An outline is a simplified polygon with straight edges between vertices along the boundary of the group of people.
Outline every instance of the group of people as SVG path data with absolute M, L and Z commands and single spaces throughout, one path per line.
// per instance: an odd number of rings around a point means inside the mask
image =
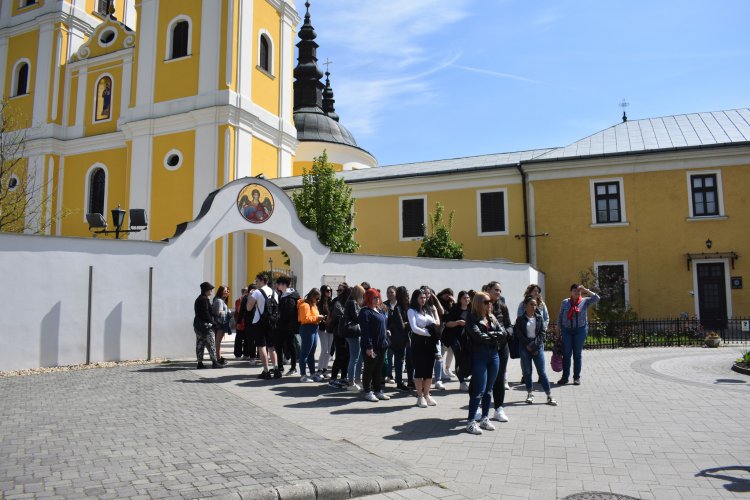
M 492 281 L 479 290 L 460 291 L 456 296 L 450 287 L 437 293 L 427 285 L 410 292 L 403 286 L 388 286 L 385 295 L 365 282 L 351 287 L 344 283 L 338 284 L 335 298 L 331 287 L 312 288 L 303 298 L 291 286 L 290 278 L 283 276 L 277 278 L 272 290 L 266 274 L 260 273 L 230 308 L 228 287 L 220 285 L 212 303 L 210 299 L 214 286 L 207 282 L 201 283 L 201 295 L 196 299 L 194 324 L 198 369 L 202 369 L 204 350 L 208 349 L 213 368 L 222 368 L 227 362 L 221 355 L 220 347 L 223 336 L 236 330 L 234 354 L 237 359 L 255 361 L 264 368 L 258 377 L 262 379 L 299 375 L 301 382 L 324 382 L 334 388 L 364 393 L 364 399 L 373 403 L 391 398 L 386 392 L 386 382 L 395 382 L 395 391 L 416 392 L 416 406 L 423 408 L 438 405 L 431 391 L 445 389 L 444 381 L 458 381 L 462 390 L 470 394 L 467 431 L 473 434 L 495 429 L 490 417 L 499 422 L 509 421 L 504 409 L 505 391 L 509 389 L 506 371 L 509 358 L 519 358 L 528 405 L 534 402 L 532 371 L 534 367 L 549 406 L 557 406 L 545 368 L 545 345 L 550 334 L 556 334 L 563 359 L 562 375 L 557 385 L 569 384 L 571 361 L 573 365 L 573 383 L 580 386 L 582 351 L 588 328 L 587 308 L 599 301 L 599 295 L 578 284 L 570 286 L 570 296 L 562 302 L 556 323 L 551 326 L 549 313 L 538 284 L 529 284 L 515 315 L 511 315 L 503 297 L 500 282 Z M 292 366 L 284 373 L 286 360 Z M 319 343 L 320 355 L 315 359 Z

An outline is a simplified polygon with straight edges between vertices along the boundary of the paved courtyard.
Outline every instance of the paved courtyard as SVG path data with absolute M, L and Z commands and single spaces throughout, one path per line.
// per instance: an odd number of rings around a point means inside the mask
M 746 498 L 750 492 L 750 378 L 728 370 L 740 347 L 714 349 L 680 348 L 585 351 L 582 386 L 552 387 L 559 407 L 540 404 L 524 404 L 525 391 L 516 384 L 506 397 L 506 410 L 511 421 L 477 437 L 464 432 L 468 398 L 453 382 L 436 395 L 438 407 L 415 408 L 413 396 L 396 395 L 388 402 L 369 403 L 354 394 L 289 378 L 267 381 L 256 380 L 259 368 L 233 360 L 225 370 L 193 370 L 193 363 L 133 366 L 0 378 L 0 490 L 5 498 L 253 498 L 267 495 L 273 486 L 282 498 L 308 498 L 314 495 L 313 482 L 320 495 L 386 491 L 371 498 L 559 498 L 583 492 L 609 492 L 639 498 Z M 510 362 L 511 383 L 521 378 L 517 361 Z

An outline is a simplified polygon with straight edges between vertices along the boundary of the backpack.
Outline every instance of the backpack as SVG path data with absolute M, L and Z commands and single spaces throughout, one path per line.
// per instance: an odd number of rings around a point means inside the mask
M 280 314 L 279 305 L 273 293 L 269 297 L 261 288 L 260 291 L 265 299 L 265 304 L 264 309 L 260 316 L 258 325 L 270 331 L 276 330 L 279 322 Z

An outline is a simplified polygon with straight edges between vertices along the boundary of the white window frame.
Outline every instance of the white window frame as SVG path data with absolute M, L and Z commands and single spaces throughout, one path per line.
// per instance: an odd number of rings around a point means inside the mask
M 629 222 L 627 218 L 624 189 L 624 179 L 621 177 L 616 177 L 614 178 L 594 178 L 590 179 L 590 194 L 591 216 L 591 227 L 619 227 L 628 226 Z M 619 197 L 621 221 L 612 223 L 602 222 L 597 222 L 596 192 L 595 185 L 603 183 L 612 183 L 617 182 L 619 186 Z
M 276 246 L 267 244 L 270 242 L 269 238 L 264 238 L 264 249 L 273 250 L 281 250 L 281 249 L 280 245 L 276 244 L 274 245 Z
M 423 237 L 403 237 L 403 202 L 405 201 L 418 199 L 423 201 L 423 223 L 425 227 L 425 234 L 427 230 L 427 195 L 414 195 L 410 196 L 405 196 L 399 197 L 399 241 L 418 241 L 423 240 Z
M 509 235 L 508 197 L 508 192 L 507 188 L 494 188 L 490 189 L 476 190 L 476 202 L 477 224 L 477 236 L 486 236 Z M 482 232 L 481 201 L 481 194 L 486 193 L 494 193 L 497 192 L 503 192 L 504 214 L 504 224 L 505 230 L 503 231 Z
M 726 217 L 723 200 L 723 192 L 721 170 L 715 170 L 687 171 L 686 176 L 688 192 L 688 205 L 689 213 L 688 220 L 708 220 L 725 219 Z M 717 197 L 718 209 L 719 213 L 716 215 L 696 216 L 694 212 L 692 190 L 692 177 L 697 175 L 716 175 Z
M 12 72 L 11 89 L 11 98 L 15 97 L 19 97 L 26 96 L 30 94 L 31 66 L 31 61 L 27 58 L 20 58 L 14 65 Z M 17 94 L 16 92 L 18 80 L 18 76 L 20 69 L 20 65 L 24 63 L 28 65 L 28 71 L 26 87 L 26 92 L 23 94 Z
M 271 76 L 275 76 L 274 59 L 274 44 L 273 39 L 268 31 L 260 28 L 258 38 L 257 61 L 256 67 L 261 71 L 266 73 Z M 269 69 L 267 70 L 263 69 L 260 64 L 261 60 L 261 38 L 265 36 L 268 42 L 269 46 Z
M 108 186 L 110 178 L 107 166 L 102 163 L 98 162 L 92 165 L 88 170 L 85 176 L 85 184 L 83 209 L 83 222 L 87 224 L 86 215 L 88 213 L 89 193 L 92 173 L 98 168 L 103 168 L 105 175 L 104 198 L 103 209 L 104 213 L 102 215 L 106 222 L 107 218 Z
M 17 190 L 20 185 L 20 181 L 19 177 L 15 174 L 11 174 L 9 179 L 8 180 L 7 189 L 9 192 L 13 192 Z M 16 185 L 12 187 L 11 188 L 10 183 L 12 180 L 16 180 Z
M 172 19 L 168 25 L 167 30 L 167 34 L 166 51 L 164 60 L 167 62 L 181 60 L 192 57 L 192 43 L 193 25 L 192 20 L 188 15 L 181 14 Z M 188 51 L 186 55 L 176 58 L 172 58 L 173 31 L 176 24 L 181 21 L 188 21 L 188 42 L 187 47 Z
M 109 122 L 112 120 L 114 113 L 114 84 L 115 80 L 112 74 L 108 73 L 102 73 L 96 80 L 94 86 L 94 103 L 91 120 L 91 124 L 100 124 Z M 111 82 L 110 110 L 109 118 L 105 119 L 97 120 L 96 117 L 96 108 L 98 93 L 98 87 L 100 80 L 105 77 L 109 77 Z
M 28 3 L 27 4 L 28 0 L 18 0 L 18 10 L 19 10 L 34 6 L 39 4 L 39 0 L 34 0 L 33 3 Z
M 100 47 L 105 48 L 110 46 L 114 44 L 118 37 L 118 31 L 113 28 L 106 28 L 101 32 L 97 38 L 97 42 Z M 102 37 L 107 33 L 114 33 L 113 39 L 106 43 L 102 42 Z
M 166 169 L 171 171 L 175 171 L 179 169 L 183 163 L 184 156 L 183 156 L 182 152 L 176 149 L 172 149 L 166 153 L 163 160 L 163 164 Z M 168 158 L 173 155 L 178 155 L 179 160 L 176 166 L 170 166 L 168 163 Z
M 720 263 L 724 265 L 726 297 L 727 319 L 733 318 L 732 296 L 731 281 L 731 269 L 729 259 L 698 259 L 692 261 L 693 281 L 693 292 L 695 317 L 700 319 L 699 298 L 698 283 L 697 264 L 703 264 Z
M 601 261 L 599 262 L 594 262 L 593 267 L 596 273 L 597 279 L 598 281 L 599 267 L 604 266 L 614 266 L 619 265 L 623 266 L 623 277 L 625 281 L 624 286 L 625 303 L 627 307 L 630 305 L 629 284 L 630 284 L 629 277 L 628 261 Z

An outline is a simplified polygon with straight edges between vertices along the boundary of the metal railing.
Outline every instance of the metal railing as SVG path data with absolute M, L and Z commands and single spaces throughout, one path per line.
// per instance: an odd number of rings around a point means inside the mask
M 648 319 L 632 321 L 590 321 L 588 335 L 584 347 L 590 349 L 679 346 L 703 345 L 706 335 L 710 332 L 716 332 L 721 338 L 723 343 L 730 342 L 750 342 L 750 318 L 732 318 L 710 326 L 703 324 L 697 319 L 668 318 L 670 319 Z M 550 335 L 550 343 L 554 344 L 554 336 Z

